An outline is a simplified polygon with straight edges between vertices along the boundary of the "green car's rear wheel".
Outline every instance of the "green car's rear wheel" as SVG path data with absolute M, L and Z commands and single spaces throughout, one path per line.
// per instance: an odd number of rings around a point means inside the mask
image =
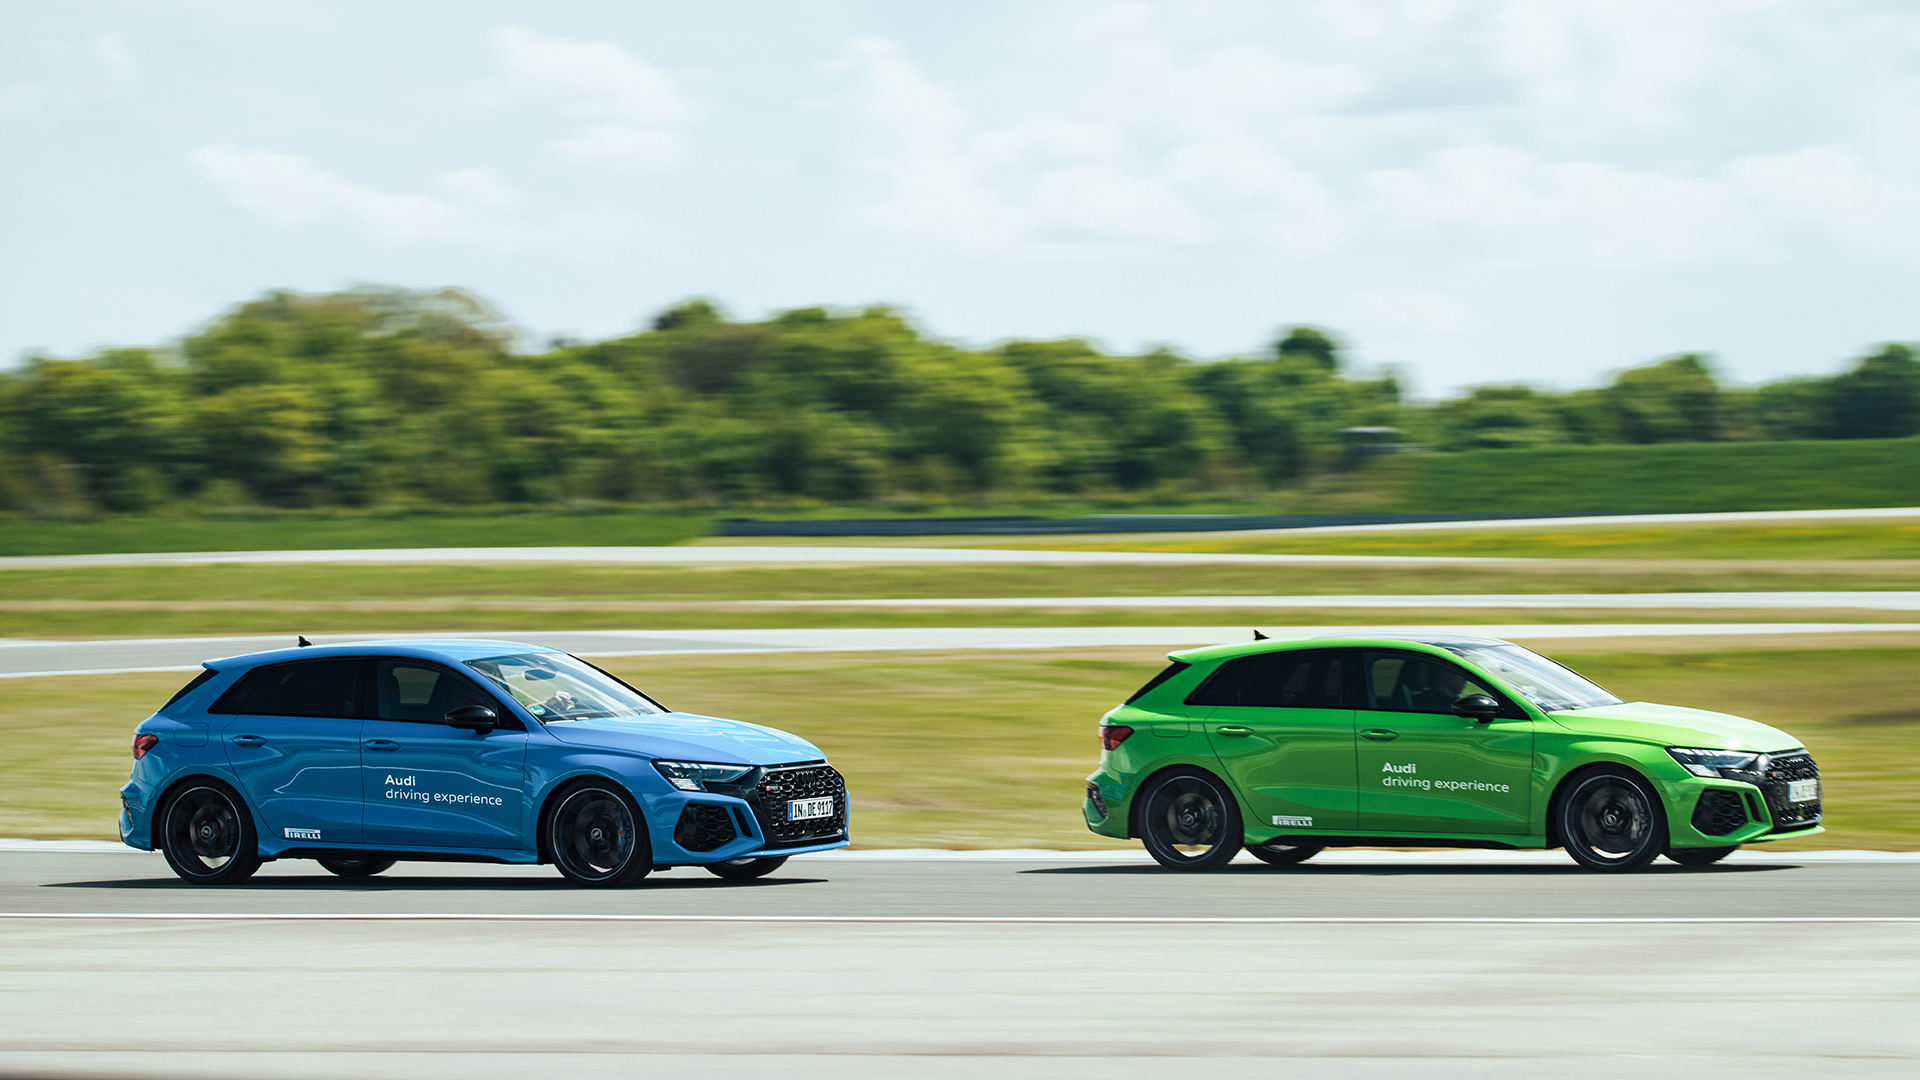
M 1172 869 L 1196 871 L 1216 870 L 1227 865 L 1242 846 L 1242 824 L 1238 806 L 1222 781 L 1197 769 L 1179 769 L 1159 776 L 1144 795 L 1141 835 L 1149 854 L 1161 865 Z
M 1574 777 L 1558 804 L 1560 837 L 1569 855 L 1587 869 L 1620 872 L 1643 869 L 1666 849 L 1666 823 L 1660 801 L 1643 779 L 1621 767 L 1603 767 Z
M 1669 859 L 1679 864 L 1687 866 L 1703 866 L 1715 863 L 1737 850 L 1739 844 L 1719 847 L 1701 848 L 1677 848 L 1669 850 L 1666 854 Z
M 1247 852 L 1268 865 L 1280 866 L 1297 864 L 1312 858 L 1324 849 L 1322 845 L 1291 845 L 1269 844 L 1269 845 L 1249 847 Z

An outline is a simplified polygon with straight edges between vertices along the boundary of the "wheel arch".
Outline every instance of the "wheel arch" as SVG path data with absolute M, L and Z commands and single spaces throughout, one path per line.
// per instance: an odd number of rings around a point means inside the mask
M 1143 797 L 1166 775 L 1178 772 L 1195 772 L 1203 774 L 1218 783 L 1239 809 L 1240 796 L 1230 782 L 1218 771 L 1201 764 L 1184 761 L 1167 762 L 1149 774 L 1133 789 L 1133 795 L 1129 800 L 1127 824 L 1128 838 L 1137 839 L 1141 836 L 1141 817 L 1147 800 Z
M 537 865 L 554 862 L 548 828 L 554 808 L 565 795 L 585 783 L 600 783 L 613 786 L 626 795 L 639 811 L 641 828 L 650 830 L 651 825 L 646 816 L 646 803 L 633 791 L 631 786 L 617 777 L 603 772 L 579 771 L 555 780 L 542 796 L 535 823 L 536 857 Z
M 1625 771 L 1637 778 L 1652 794 L 1665 818 L 1671 820 L 1672 811 L 1666 804 L 1666 797 L 1661 785 L 1637 763 L 1623 756 L 1610 756 L 1596 759 L 1586 759 L 1565 771 L 1553 784 L 1545 806 L 1544 834 L 1547 848 L 1564 847 L 1565 839 L 1560 832 L 1560 810 L 1564 799 L 1577 782 L 1597 772 L 1606 771 Z
M 257 847 L 260 838 L 265 835 L 260 816 L 242 788 L 232 779 L 203 768 L 192 768 L 169 779 L 152 802 L 147 817 L 147 837 L 150 850 L 159 851 L 159 834 L 165 810 L 180 791 L 198 781 L 212 780 L 228 791 L 246 812 L 253 823 Z

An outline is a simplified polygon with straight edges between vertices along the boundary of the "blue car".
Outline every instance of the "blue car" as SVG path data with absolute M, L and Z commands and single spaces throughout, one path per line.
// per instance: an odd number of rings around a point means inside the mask
M 306 647 L 215 660 L 135 730 L 131 780 L 122 790 L 121 838 L 134 848 L 161 850 L 181 879 L 207 885 L 241 882 L 267 860 L 308 857 L 343 878 L 375 875 L 401 860 L 551 863 L 568 879 L 583 886 L 615 887 L 635 883 L 656 868 L 697 864 L 724 878 L 749 879 L 774 871 L 789 856 L 848 844 L 848 795 L 842 778 L 813 744 L 773 728 L 670 710 L 627 683 L 568 653 L 522 643 L 473 640 L 375 642 Z

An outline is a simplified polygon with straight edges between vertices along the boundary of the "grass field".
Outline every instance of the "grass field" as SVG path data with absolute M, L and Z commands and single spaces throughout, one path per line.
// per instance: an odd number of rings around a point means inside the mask
M 954 655 L 900 654 L 650 658 L 607 661 L 607 666 L 675 706 L 790 728 L 817 742 L 846 773 L 855 795 L 855 833 L 862 847 L 1105 847 L 1078 820 L 1080 782 L 1098 757 L 1092 732 L 1097 718 L 1159 666 L 1157 649 Z M 1559 656 L 1624 697 L 1729 711 L 1774 724 L 1803 739 L 1823 765 L 1830 832 L 1805 846 L 1910 849 L 1920 842 L 1920 649 L 1600 653 Z M 0 716 L 0 836 L 112 839 L 115 791 L 127 776 L 130 728 L 183 681 L 178 674 L 11 680 Z
M 670 545 L 708 533 L 712 517 L 679 513 L 563 513 L 554 511 L 390 514 L 317 511 L 206 516 L 170 515 L 108 515 L 78 520 L 38 520 L 15 514 L 0 516 L 0 556 L 130 552 L 280 550 L 351 548 L 576 545 Z

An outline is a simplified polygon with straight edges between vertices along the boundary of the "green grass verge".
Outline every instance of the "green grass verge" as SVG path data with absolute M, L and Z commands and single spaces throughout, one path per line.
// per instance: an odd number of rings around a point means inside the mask
M 705 535 L 711 528 L 710 516 L 673 513 L 560 513 L 556 512 L 380 514 L 318 511 L 224 515 L 207 517 L 106 515 L 82 520 L 44 521 L 17 515 L 0 515 L 0 556 L 140 552 L 349 549 L 399 547 L 666 545 Z
M 863 847 L 1114 847 L 1086 832 L 1077 815 L 1081 784 L 1097 757 L 1092 731 L 1098 717 L 1160 665 L 1158 649 L 998 654 L 907 654 L 646 658 L 609 661 L 607 666 L 676 706 L 793 729 L 819 744 L 846 773 L 855 795 L 855 831 Z M 1920 847 L 1920 719 L 1920 649 L 1585 654 L 1560 657 L 1624 697 L 1728 711 L 1777 725 L 1802 739 L 1823 764 L 1830 832 L 1800 846 L 1900 849 Z M 117 787 L 126 780 L 130 728 L 183 681 L 178 674 L 12 680 L 0 719 L 0 836 L 112 839 Z
M 1011 546 L 1060 550 L 1126 550 L 1196 553 L 1294 554 L 1509 558 L 1672 560 L 1920 560 L 1920 522 L 1867 522 L 1863 523 L 1721 525 L 1591 525 L 1542 528 L 1519 526 L 1473 530 L 1364 531 L 1333 533 L 1270 532 L 1254 534 L 1213 533 L 1184 538 L 1162 534 L 1149 539 L 1099 538 L 1089 537 L 1016 544 Z
M 1920 437 L 1911 439 L 1679 444 L 1644 446 L 1568 446 L 1419 455 L 1408 469 L 1396 510 L 1465 512 L 1489 510 L 1562 514 L 1692 512 L 1906 506 L 1920 505 Z

